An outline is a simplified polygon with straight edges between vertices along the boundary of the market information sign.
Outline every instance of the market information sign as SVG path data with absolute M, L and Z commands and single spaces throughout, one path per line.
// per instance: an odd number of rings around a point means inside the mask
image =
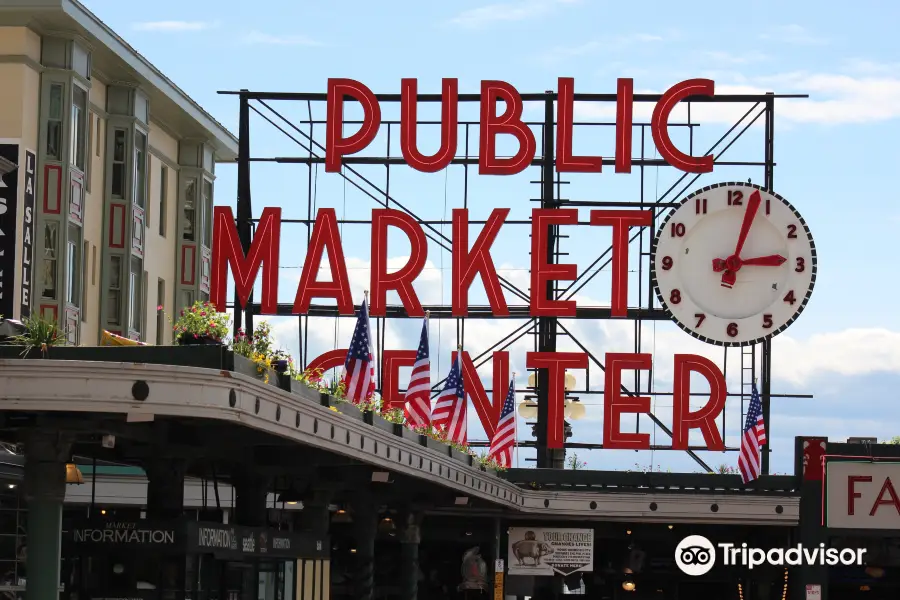
M 330 545 L 327 539 L 306 533 L 211 523 L 187 522 L 187 548 L 189 552 L 207 552 L 223 558 L 233 558 L 238 559 L 248 556 L 319 559 L 328 557 Z
M 25 174 L 23 196 L 22 260 L 20 284 L 21 292 L 21 301 L 20 318 L 30 317 L 31 297 L 31 283 L 33 254 L 34 220 L 36 157 L 30 150 L 25 150 Z
M 537 528 L 510 528 L 508 534 L 509 543 L 508 552 L 508 575 L 551 576 L 557 573 L 566 576 L 576 572 L 593 572 L 593 562 L 594 533 L 592 529 L 577 529 Z
M 17 229 L 16 225 L 18 196 L 18 160 L 19 146 L 15 144 L 0 144 L 0 315 L 9 318 L 13 317 L 15 287 Z
M 855 529 L 900 530 L 900 462 L 880 463 L 845 461 L 828 461 L 826 468 L 826 525 L 830 528 Z
M 100 546 L 108 548 L 116 547 L 141 548 L 176 548 L 182 543 L 182 536 L 179 531 L 179 527 L 174 523 L 156 523 L 144 520 L 112 520 L 110 521 L 83 521 L 75 524 L 69 528 L 66 537 L 67 542 L 79 547 L 84 546 Z

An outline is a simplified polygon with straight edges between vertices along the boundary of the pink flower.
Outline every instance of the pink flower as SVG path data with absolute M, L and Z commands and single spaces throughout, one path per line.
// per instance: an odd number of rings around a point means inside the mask
M 200 313 L 200 316 L 203 317 L 207 316 L 207 313 L 204 311 Z
M 157 307 L 157 311 L 161 311 L 165 309 L 164 308 L 163 305 L 158 305 Z

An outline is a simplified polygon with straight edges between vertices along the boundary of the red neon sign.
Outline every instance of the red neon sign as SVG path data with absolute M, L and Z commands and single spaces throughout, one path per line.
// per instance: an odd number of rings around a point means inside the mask
M 487 80 L 481 82 L 479 153 L 479 175 L 513 175 L 521 172 L 531 164 L 536 154 L 536 141 L 533 131 L 522 121 L 523 99 L 514 86 L 503 81 Z M 361 152 L 374 140 L 381 125 L 381 110 L 375 94 L 361 82 L 350 79 L 329 79 L 327 103 L 326 172 L 340 172 L 343 157 Z M 401 150 L 409 166 L 416 170 L 433 173 L 447 166 L 457 151 L 458 79 L 446 77 L 442 82 L 441 146 L 433 156 L 423 156 L 417 149 L 417 79 L 401 80 Z M 651 122 L 652 136 L 661 156 L 673 167 L 689 173 L 712 172 L 714 156 L 693 157 L 678 149 L 668 136 L 668 125 L 671 112 L 677 103 L 691 96 L 714 96 L 715 83 L 707 79 L 692 79 L 675 84 L 664 93 L 654 109 Z M 574 156 L 572 152 L 574 116 L 574 78 L 558 78 L 556 168 L 558 172 L 602 172 L 601 156 Z M 630 173 L 633 117 L 633 79 L 621 78 L 617 81 L 615 173 Z M 363 106 L 363 121 L 358 130 L 347 138 L 343 134 L 343 103 L 349 97 Z M 518 152 L 508 159 L 496 156 L 497 135 L 511 135 L 518 141 Z M 505 111 L 497 115 L 498 100 L 504 101 Z
M 211 298 L 221 312 L 226 308 L 227 269 L 234 274 L 239 303 L 245 309 L 259 271 L 263 272 L 261 314 L 275 314 L 277 306 L 281 208 L 266 208 L 248 254 L 240 248 L 233 214 L 229 207 L 215 207 Z M 408 316 L 421 317 L 425 312 L 412 285 L 427 261 L 428 247 L 422 226 L 404 211 L 376 208 L 372 213 L 371 248 L 371 316 L 385 316 L 387 291 L 397 291 Z M 531 165 L 537 150 L 533 131 L 522 121 L 523 100 L 513 85 L 500 81 L 482 81 L 479 168 L 480 174 L 513 175 Z M 686 449 L 690 429 L 700 429 L 709 450 L 725 449 L 715 420 L 725 408 L 725 378 L 714 363 L 698 355 L 676 355 L 673 413 L 673 449 Z M 510 313 L 490 251 L 509 213 L 507 208 L 495 208 L 474 241 L 470 240 L 468 209 L 453 210 L 452 316 L 467 316 L 469 290 L 478 276 L 484 288 L 494 317 L 508 317 Z M 335 209 L 323 208 L 317 214 L 291 313 L 306 315 L 314 299 L 334 299 L 341 316 L 355 313 Z M 374 93 L 362 83 L 348 79 L 331 79 L 328 83 L 326 141 L 326 172 L 340 172 L 343 157 L 363 151 L 376 136 L 381 124 L 381 109 Z M 534 209 L 531 218 L 531 317 L 574 317 L 578 308 L 574 300 L 552 300 L 543 291 L 551 281 L 575 280 L 577 266 L 548 261 L 548 227 L 578 224 L 578 209 Z M 442 80 L 441 145 L 431 157 L 420 153 L 417 144 L 417 80 L 404 78 L 401 83 L 401 152 L 412 169 L 433 173 L 447 167 L 457 152 L 458 80 Z M 648 354 L 610 353 L 606 355 L 604 446 L 610 448 L 644 449 L 650 446 L 649 434 L 621 432 L 621 415 L 650 412 L 650 398 L 623 395 L 620 388 L 624 371 L 651 369 L 653 360 Z M 590 225 L 612 227 L 611 317 L 627 317 L 628 282 L 627 277 L 629 228 L 650 226 L 653 213 L 642 210 L 590 210 Z M 713 156 L 695 157 L 680 152 L 668 135 L 669 114 L 678 102 L 691 96 L 715 94 L 712 80 L 694 79 L 678 83 L 663 94 L 653 112 L 651 133 L 662 158 L 684 172 L 701 173 L 713 170 Z M 528 352 L 528 368 L 547 369 L 550 381 L 547 430 L 548 447 L 561 448 L 563 443 L 564 372 L 568 369 L 586 369 L 587 353 Z M 556 167 L 559 172 L 602 172 L 603 157 L 577 156 L 573 153 L 574 79 L 560 77 L 557 107 Z M 488 436 L 492 438 L 508 382 L 509 359 L 506 351 L 494 354 L 493 403 L 488 397 L 468 353 L 463 353 L 464 377 L 472 383 L 465 387 Z M 631 172 L 633 80 L 620 78 L 617 85 L 615 173 Z M 412 365 L 414 350 L 384 350 L 382 360 L 385 404 L 387 408 L 403 405 L 397 379 L 399 367 Z M 388 231 L 392 226 L 404 232 L 410 244 L 409 261 L 398 271 L 387 273 Z M 710 396 L 701 409 L 690 411 L 690 373 L 700 373 L 710 384 Z M 363 123 L 355 133 L 343 137 L 344 102 L 348 97 L 363 105 Z M 313 360 L 309 367 L 325 370 L 342 365 L 346 350 L 332 350 Z M 509 159 L 495 156 L 498 135 L 512 136 L 518 141 L 518 151 Z M 327 254 L 331 277 L 328 281 L 318 280 L 323 254 Z M 505 108 L 498 114 L 498 100 L 503 100 Z

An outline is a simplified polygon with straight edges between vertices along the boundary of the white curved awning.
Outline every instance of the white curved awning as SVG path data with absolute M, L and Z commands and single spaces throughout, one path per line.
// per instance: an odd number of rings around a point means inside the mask
M 348 457 L 380 469 L 390 470 L 447 488 L 455 494 L 489 501 L 510 514 L 529 518 L 649 521 L 672 523 L 725 523 L 791 525 L 799 523 L 799 497 L 756 494 L 574 491 L 529 491 L 422 445 L 320 406 L 316 391 L 300 395 L 284 391 L 238 373 L 180 366 L 76 361 L 0 359 L 0 410 L 109 414 L 129 414 L 133 419 L 146 420 L 156 416 L 200 418 L 231 422 L 308 446 Z M 149 393 L 144 401 L 135 400 L 131 389 L 137 380 L 146 382 Z

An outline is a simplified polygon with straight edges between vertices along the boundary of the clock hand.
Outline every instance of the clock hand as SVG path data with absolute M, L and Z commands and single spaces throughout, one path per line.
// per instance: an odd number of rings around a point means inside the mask
M 733 261 L 731 267 L 729 267 L 728 261 L 723 259 L 713 259 L 713 268 L 714 272 L 720 272 L 728 270 L 735 271 L 739 270 L 742 266 L 779 266 L 785 263 L 787 259 L 782 256 L 777 255 L 771 255 L 746 259 L 740 259 Z
M 757 189 L 750 197 L 744 217 L 735 250 L 733 255 L 739 257 L 742 249 L 750 230 L 753 221 L 761 203 L 761 196 Z
M 740 254 L 744 244 L 748 235 L 754 219 L 761 203 L 761 196 L 758 190 L 752 193 L 749 199 L 733 255 L 725 259 L 726 269 L 723 274 L 721 282 L 724 287 L 732 287 L 736 281 L 736 272 L 740 267 L 741 263 Z

